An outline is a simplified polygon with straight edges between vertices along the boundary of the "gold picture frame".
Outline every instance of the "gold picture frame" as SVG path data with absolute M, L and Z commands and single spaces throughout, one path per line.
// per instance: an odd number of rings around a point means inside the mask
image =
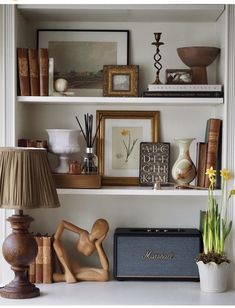
M 120 97 L 138 97 L 139 69 L 138 65 L 104 65 L 103 70 L 104 77 L 103 90 L 103 96 Z
M 99 172 L 102 176 L 102 185 L 107 185 L 128 186 L 139 185 L 139 158 L 140 142 L 155 142 L 159 141 L 160 113 L 159 111 L 140 111 L 118 110 L 96 110 L 96 116 L 97 126 L 100 121 L 100 126 L 97 138 L 96 147 L 96 151 L 99 162 Z

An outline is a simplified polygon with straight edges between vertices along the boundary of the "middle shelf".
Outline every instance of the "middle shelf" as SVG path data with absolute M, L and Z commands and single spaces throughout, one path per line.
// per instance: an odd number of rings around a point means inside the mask
M 152 187 L 132 186 L 104 186 L 100 189 L 57 189 L 58 195 L 100 195 L 115 196 L 115 195 L 119 196 L 123 195 L 141 196 L 179 196 L 208 196 L 208 190 L 184 189 L 172 189 L 168 187 L 164 187 L 160 190 L 153 190 Z M 221 196 L 221 190 L 215 190 L 214 193 L 215 196 Z

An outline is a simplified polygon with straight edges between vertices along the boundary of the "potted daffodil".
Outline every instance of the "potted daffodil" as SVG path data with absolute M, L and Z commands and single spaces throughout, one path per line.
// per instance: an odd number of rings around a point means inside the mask
M 227 287 L 227 280 L 229 269 L 229 261 L 225 252 L 225 244 L 232 227 L 232 221 L 228 220 L 228 215 L 229 201 L 232 195 L 235 194 L 235 190 L 231 190 L 227 196 L 226 189 L 226 182 L 231 179 L 231 174 L 229 170 L 225 169 L 220 171 L 222 190 L 219 204 L 213 194 L 216 175 L 216 171 L 212 167 L 206 170 L 206 174 L 209 178 L 208 199 L 208 206 L 203 219 L 202 238 L 203 236 L 203 251 L 197 258 L 197 263 L 199 270 L 201 290 L 207 292 L 224 292 Z

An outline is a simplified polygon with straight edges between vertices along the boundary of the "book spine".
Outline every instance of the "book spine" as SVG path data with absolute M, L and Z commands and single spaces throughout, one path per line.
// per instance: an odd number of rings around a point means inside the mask
M 34 96 L 38 96 L 40 95 L 39 84 L 39 73 L 38 60 L 38 56 L 37 49 L 33 48 L 29 48 L 28 51 L 29 67 L 30 83 L 31 95 Z
M 43 283 L 52 283 L 52 257 L 51 252 L 52 254 L 51 243 L 51 237 L 49 236 L 43 236 Z
M 144 97 L 223 97 L 223 93 L 221 92 L 199 91 L 178 91 L 180 92 L 174 91 L 146 91 L 142 93 Z
M 207 147 L 207 143 L 203 142 L 198 142 L 197 145 L 197 161 L 196 166 L 197 170 L 196 185 L 196 186 L 200 187 L 204 187 L 205 179 L 206 165 Z
M 26 48 L 17 48 L 18 67 L 19 84 L 20 94 L 22 96 L 28 96 L 30 95 L 30 91 L 29 72 L 28 53 L 28 52 Z
M 36 268 L 35 259 L 29 266 L 29 280 L 31 283 L 35 283 L 35 266 Z
M 39 67 L 40 85 L 40 96 L 47 96 L 48 94 L 48 73 L 49 75 L 48 68 L 48 49 L 44 48 L 40 48 L 38 51 L 39 63 Z
M 206 161 L 206 170 L 210 168 L 211 167 L 216 170 L 218 159 L 219 159 L 218 154 L 220 137 L 221 125 L 222 121 L 219 119 L 209 119 L 207 122 L 206 141 L 208 144 L 207 154 Z M 208 188 L 209 186 L 209 178 L 207 175 L 205 178 L 205 184 L 204 186 Z
M 53 96 L 54 90 L 54 58 L 49 58 L 49 65 L 48 69 L 49 73 L 48 88 L 48 94 L 49 96 Z
M 38 252 L 37 256 L 35 260 L 35 283 L 42 283 L 43 281 L 43 237 L 40 236 L 36 236 L 35 239 L 37 241 L 38 247 Z
M 199 91 L 204 91 L 221 92 L 222 90 L 222 85 L 212 85 L 204 84 L 200 85 L 192 84 L 173 84 L 170 85 L 168 84 L 157 85 L 153 84 L 149 84 L 148 86 L 148 90 L 151 91 Z

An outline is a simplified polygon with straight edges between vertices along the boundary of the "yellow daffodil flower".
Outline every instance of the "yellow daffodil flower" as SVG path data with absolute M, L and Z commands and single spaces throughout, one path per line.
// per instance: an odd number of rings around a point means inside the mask
M 231 172 L 227 169 L 222 169 L 220 172 L 221 177 L 225 180 L 226 180 L 226 181 L 231 179 L 232 175 L 231 177 Z
M 128 130 L 123 129 L 121 133 L 122 136 L 128 136 L 129 132 Z
M 206 173 L 204 173 L 210 177 L 215 177 L 216 172 L 217 171 L 212 168 L 214 167 L 209 167 L 211 168 L 207 169 Z
M 235 195 L 235 189 L 234 189 L 230 191 L 229 194 L 229 198 L 233 195 Z

